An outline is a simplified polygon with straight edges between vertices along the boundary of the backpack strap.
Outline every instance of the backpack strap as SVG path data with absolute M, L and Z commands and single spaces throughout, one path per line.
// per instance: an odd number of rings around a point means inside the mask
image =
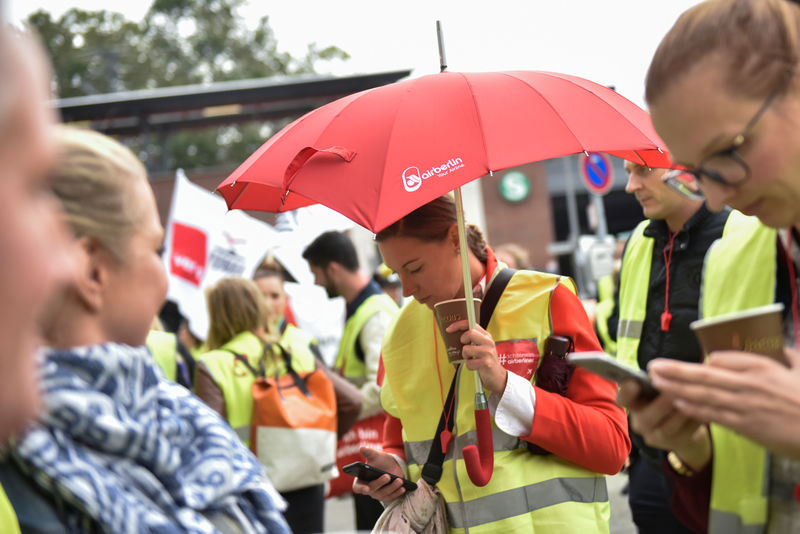
M 454 401 L 454 395 L 457 378 L 460 368 L 460 363 L 456 368 L 456 373 L 453 377 L 434 438 L 430 448 L 428 457 L 423 467 L 421 476 L 429 485 L 434 486 L 441 479 L 443 462 L 446 454 L 441 445 L 441 434 L 447 426 L 447 431 L 452 431 L 455 417 L 448 417 L 452 412 L 452 405 Z M 504 290 L 517 270 L 506 268 L 499 272 L 492 281 L 482 301 L 480 309 L 480 326 L 485 329 Z
M 258 378 L 264 375 L 257 370 L 256 370 L 245 356 L 232 350 L 228 349 L 221 348 L 221 350 L 231 353 L 234 357 L 234 358 L 240 362 L 257 378 Z
M 305 396 L 310 397 L 312 396 L 308 389 L 304 379 L 293 369 L 291 361 L 291 354 L 279 343 L 272 343 L 264 346 L 264 353 L 275 347 L 277 347 L 286 365 L 287 372 L 293 379 L 295 385 L 302 391 Z M 250 371 L 257 379 L 265 376 L 265 372 L 262 364 L 260 370 L 255 369 L 245 356 L 229 349 L 219 349 L 230 353 Z

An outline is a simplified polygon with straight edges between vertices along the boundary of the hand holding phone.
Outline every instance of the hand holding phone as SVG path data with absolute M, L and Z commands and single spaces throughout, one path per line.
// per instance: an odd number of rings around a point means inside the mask
M 581 367 L 610 380 L 619 383 L 626 379 L 632 379 L 640 386 L 643 397 L 648 400 L 655 399 L 659 394 L 658 390 L 653 386 L 649 376 L 643 371 L 624 364 L 602 352 L 596 351 L 573 353 L 568 354 L 567 358 L 569 363 Z
M 402 480 L 403 486 L 407 491 L 413 491 L 417 489 L 417 484 L 411 481 L 362 462 L 355 462 L 342 467 L 343 472 L 361 479 L 365 481 L 373 481 L 385 474 L 391 477 L 390 483 L 397 479 Z

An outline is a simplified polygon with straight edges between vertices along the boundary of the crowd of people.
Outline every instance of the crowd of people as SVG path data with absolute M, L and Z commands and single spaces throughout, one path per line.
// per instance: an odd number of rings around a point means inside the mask
M 476 226 L 468 226 L 467 268 L 473 294 L 482 301 L 480 324 L 457 321 L 446 328 L 465 345 L 454 365 L 435 319 L 435 304 L 465 296 L 455 203 L 451 196 L 438 197 L 375 234 L 383 265 L 375 279 L 362 265 L 346 232 L 323 232 L 302 253 L 318 285 L 347 304 L 336 358 L 326 363 L 313 337 L 296 324 L 285 291 L 284 269 L 268 257 L 251 278 L 223 278 L 207 291 L 209 327 L 205 340 L 163 331 L 155 319 L 164 302 L 167 284 L 160 251 L 164 233 L 144 166 L 129 149 L 106 135 L 58 124 L 49 106 L 50 73 L 45 55 L 32 37 L 0 24 L 0 243 L 4 267 L 0 279 L 0 381 L 0 529 L 4 532 L 84 532 L 311 533 L 324 531 L 325 497 L 353 493 L 357 529 L 408 532 L 610 532 L 610 509 L 605 477 L 626 469 L 630 475 L 629 503 L 640 533 L 726 533 L 793 532 L 800 529 L 800 301 L 797 290 L 800 247 L 800 4 L 786 0 L 705 0 L 683 14 L 658 46 L 646 78 L 646 97 L 654 127 L 670 149 L 673 169 L 653 169 L 627 161 L 628 191 L 639 201 L 645 218 L 626 240 L 616 289 L 595 330 L 569 277 L 531 270 L 514 246 L 497 255 Z M 342 416 L 328 452 L 337 459 L 314 477 L 283 484 L 251 450 L 255 387 L 260 380 L 288 375 L 324 375 Z M 778 302 L 784 304 L 785 362 L 745 351 L 704 352 L 690 328 L 691 322 Z M 647 397 L 633 380 L 617 385 L 565 360 L 567 352 L 602 351 L 601 339 L 623 364 L 646 371 L 660 394 Z M 490 433 L 491 478 L 477 482 L 466 459 L 483 431 Z M 371 481 L 340 474 L 344 464 L 356 459 L 386 472 Z M 267 466 L 288 462 L 295 451 L 272 448 Z M 485 393 L 488 430 L 474 415 Z M 408 492 L 402 478 L 418 484 Z M 345 419 L 346 401 L 356 408 Z

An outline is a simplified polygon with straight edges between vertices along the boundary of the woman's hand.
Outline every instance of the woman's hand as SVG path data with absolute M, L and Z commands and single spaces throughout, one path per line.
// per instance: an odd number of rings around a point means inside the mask
M 711 442 L 707 427 L 701 422 L 685 415 L 674 407 L 672 398 L 663 394 L 648 402 L 641 394 L 641 387 L 634 380 L 625 380 L 617 396 L 617 403 L 629 409 L 630 423 L 633 430 L 642 436 L 647 445 L 660 449 L 674 451 L 684 463 L 696 471 L 701 469 L 711 460 Z
M 800 352 L 785 347 L 784 352 L 790 368 L 766 356 L 735 351 L 719 351 L 711 354 L 706 365 L 687 363 L 664 359 L 653 360 L 648 368 L 655 386 L 674 399 L 675 407 L 688 416 L 704 421 L 712 421 L 728 427 L 778 453 L 800 459 Z
M 389 501 L 402 496 L 406 492 L 400 479 L 396 479 L 392 481 L 389 475 L 384 474 L 372 481 L 368 482 L 358 478 L 354 478 L 353 487 L 353 493 L 357 494 L 368 495 L 377 500 L 383 502 Z M 394 457 L 387 453 L 382 452 L 366 447 L 361 447 L 360 452 L 365 458 L 367 464 L 402 478 L 405 474 Z
M 464 346 L 462 350 L 462 356 L 468 369 L 479 372 L 484 387 L 502 397 L 505 388 L 507 379 L 507 371 L 500 363 L 493 338 L 490 334 L 479 325 L 469 331 L 467 319 L 452 323 L 446 330 L 448 333 L 463 331 L 460 339 Z

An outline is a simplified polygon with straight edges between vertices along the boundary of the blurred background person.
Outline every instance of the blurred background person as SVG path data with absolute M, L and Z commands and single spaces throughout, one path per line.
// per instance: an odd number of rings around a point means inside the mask
M 397 303 L 397 305 L 402 307 L 403 303 L 402 288 L 399 277 L 396 273 L 392 272 L 383 262 L 376 268 L 372 278 L 381 288 L 389 296 Z
M 529 252 L 525 248 L 518 244 L 514 243 L 504 243 L 495 247 L 497 260 L 504 263 L 509 267 L 513 269 L 532 269 Z
M 340 440 L 337 462 L 340 471 L 343 466 L 359 459 L 358 448 L 362 445 L 380 443 L 384 417 L 380 403 L 380 387 L 377 382 L 381 345 L 386 329 L 398 310 L 397 304 L 360 267 L 354 244 L 344 232 L 329 231 L 318 236 L 303 252 L 303 257 L 308 262 L 316 284 L 324 288 L 330 298 L 341 296 L 346 300 L 346 318 L 338 352 L 332 370 L 342 375 L 361 391 L 362 399 L 361 415 L 351 432 Z M 383 510 L 381 504 L 365 495 L 354 494 L 354 501 L 357 530 L 371 530 Z M 352 476 L 343 474 L 332 482 L 332 495 L 352 491 Z M 368 436 L 370 440 L 366 441 L 360 436 Z
M 166 279 L 159 253 L 164 234 L 143 165 L 130 150 L 108 137 L 86 130 L 63 128 L 59 134 L 60 161 L 53 177 L 53 190 L 61 203 L 74 236 L 73 249 L 78 267 L 71 282 L 49 301 L 43 321 L 47 348 L 42 374 L 45 408 L 39 422 L 15 442 L 4 465 L 4 484 L 23 530 L 48 532 L 97 531 L 134 533 L 168 529 L 190 532 L 289 532 L 276 503 L 282 502 L 259 463 L 217 415 L 184 388 L 165 379 L 144 344 L 151 322 L 165 298 Z
M 297 350 L 319 356 L 319 350 L 316 341 L 313 336 L 297 327 L 293 322 L 289 321 L 285 315 L 288 305 L 288 296 L 284 288 L 285 278 L 284 270 L 277 262 L 270 260 L 264 260 L 253 276 L 254 281 L 264 299 L 266 306 L 266 314 L 267 330 L 280 336 L 280 341 L 283 346 L 292 350 Z
M 244 443 L 250 443 L 254 404 L 252 390 L 256 377 L 250 369 L 257 370 L 264 376 L 284 375 L 287 371 L 285 364 L 278 353 L 270 349 L 268 345 L 279 340 L 280 334 L 275 329 L 285 305 L 285 296 L 282 292 L 282 281 L 260 272 L 259 278 L 272 297 L 265 299 L 254 281 L 236 277 L 222 279 L 207 291 L 209 330 L 206 343 L 210 351 L 198 356 L 196 394 L 227 420 Z M 324 528 L 324 510 L 325 486 L 321 483 L 301 487 L 290 491 L 281 491 L 289 506 L 284 514 L 293 532 L 297 534 L 322 532 Z M 314 354 L 310 349 L 310 339 L 294 327 L 288 326 L 280 342 L 290 354 L 292 367 L 298 374 L 316 369 Z M 294 451 L 285 450 L 286 459 L 294 456 Z M 250 366 L 245 365 L 239 358 L 245 358 Z M 276 285 L 270 284 L 266 279 L 281 283 Z
M 157 316 L 153 321 L 145 343 L 157 363 L 168 379 L 176 382 L 188 389 L 192 390 L 192 378 L 194 374 L 194 359 L 190 352 L 183 344 L 177 334 L 165 330 L 160 320 Z

